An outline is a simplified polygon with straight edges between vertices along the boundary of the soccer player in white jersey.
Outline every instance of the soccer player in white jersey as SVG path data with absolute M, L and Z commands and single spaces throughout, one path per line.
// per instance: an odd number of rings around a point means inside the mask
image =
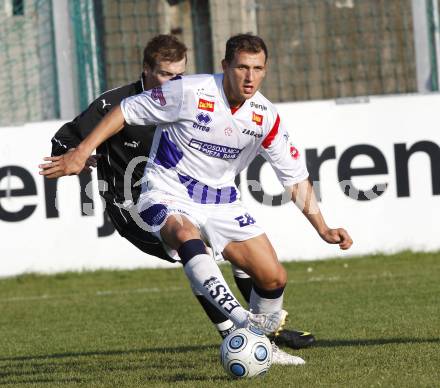
M 254 324 L 268 334 L 275 332 L 282 326 L 286 315 L 282 308 L 284 288 L 287 281 L 287 275 L 263 229 L 241 203 L 234 182 L 234 177 L 260 153 L 268 160 L 284 187 L 291 193 L 292 201 L 299 207 L 325 242 L 339 244 L 341 249 L 347 249 L 353 244 L 349 234 L 342 228 L 332 229 L 327 226 L 317 204 L 303 158 L 291 143 L 274 106 L 258 91 L 266 72 L 267 50 L 263 39 L 249 34 L 240 34 L 229 39 L 226 45 L 226 54 L 222 64 L 224 74 L 178 77 L 162 86 L 124 100 L 105 117 L 85 140 L 72 152 L 61 157 L 49 158 L 50 162 L 42 166 L 42 174 L 53 177 L 79 173 L 93 150 L 109 137 L 120 131 L 125 122 L 134 125 L 158 125 L 145 172 L 146 179 L 139 202 L 139 221 L 159 238 L 168 249 L 177 251 L 184 265 L 185 272 L 192 284 L 229 317 L 237 327 Z M 209 243 L 215 253 L 221 253 L 225 259 L 251 276 L 254 282 L 250 300 L 250 313 L 244 309 L 234 297 L 214 260 L 207 254 L 205 241 Z M 302 359 L 291 357 L 286 363 L 295 364 L 302 363 Z

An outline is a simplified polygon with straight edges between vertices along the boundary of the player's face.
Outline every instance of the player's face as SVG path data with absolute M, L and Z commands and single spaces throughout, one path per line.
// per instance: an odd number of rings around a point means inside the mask
M 172 78 L 179 75 L 183 75 L 186 70 L 186 57 L 180 61 L 174 62 L 165 61 L 161 61 L 157 63 L 154 69 L 145 68 L 144 72 L 145 80 L 145 89 L 150 89 L 161 85 Z
M 224 73 L 224 79 L 223 84 L 226 95 L 231 106 L 237 106 L 253 96 L 259 89 L 266 73 L 266 58 L 263 50 L 257 53 L 241 51 L 235 53 L 234 59 L 230 62 L 223 60 L 222 65 Z

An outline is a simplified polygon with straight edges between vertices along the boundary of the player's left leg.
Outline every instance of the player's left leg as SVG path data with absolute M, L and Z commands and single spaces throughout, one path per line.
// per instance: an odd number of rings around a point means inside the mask
M 295 349 L 300 349 L 312 346 L 315 342 L 315 337 L 311 333 L 303 331 L 283 328 L 272 339 L 277 345 L 286 346 Z M 249 304 L 252 288 L 252 278 L 242 270 L 232 265 L 233 276 L 237 286 L 247 303 Z M 234 252 L 230 253 L 234 255 Z
M 242 241 L 233 241 L 228 243 L 223 250 L 223 256 L 235 266 L 241 269 L 253 279 L 253 284 L 249 300 L 251 310 L 256 313 L 267 312 L 275 312 L 282 309 L 284 289 L 287 281 L 287 275 L 285 269 L 279 262 L 272 246 L 266 235 L 264 233 Z
M 257 224 L 255 220 L 240 203 L 240 202 L 208 208 L 209 216 L 202 224 L 201 231 L 205 239 L 209 241 L 216 256 L 222 255 L 226 259 L 236 266 L 241 268 L 253 278 L 254 283 L 250 299 L 250 307 L 255 315 L 261 314 L 271 318 L 266 322 L 265 333 L 271 333 L 270 329 L 278 330 L 282 325 L 284 318 L 282 307 L 283 291 L 287 280 L 285 271 L 278 261 L 275 252 L 261 227 Z
M 287 275 L 285 269 L 279 262 L 275 252 L 270 242 L 264 233 L 246 240 L 231 242 L 227 244 L 223 251 L 223 256 L 234 265 L 250 275 L 253 280 L 253 284 L 251 292 L 249 305 L 251 313 L 249 320 L 255 319 L 258 322 L 260 315 L 263 320 L 272 314 L 276 314 L 280 312 L 286 316 L 287 312 L 282 309 L 284 290 L 287 280 Z M 294 365 L 299 365 L 304 364 L 304 360 L 299 357 L 291 355 L 281 350 L 273 343 L 273 361 L 275 364 Z M 272 333 L 275 337 L 278 333 L 278 330 Z

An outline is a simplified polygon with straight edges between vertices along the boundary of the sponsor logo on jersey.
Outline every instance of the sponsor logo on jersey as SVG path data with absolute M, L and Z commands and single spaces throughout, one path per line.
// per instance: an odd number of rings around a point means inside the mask
M 193 128 L 197 129 L 204 132 L 209 132 L 211 128 L 207 126 L 201 125 L 197 123 L 194 122 L 193 124 Z
M 161 106 L 165 106 L 166 104 L 166 100 L 163 94 L 162 88 L 159 86 L 160 87 L 156 87 L 151 90 L 151 97 L 153 100 L 157 100 Z
M 250 105 L 251 107 L 264 111 L 268 110 L 266 109 L 268 108 L 264 105 L 256 103 L 252 101 L 251 100 Z
M 195 139 L 191 139 L 189 146 L 194 149 L 198 150 L 208 156 L 225 160 L 236 159 L 239 155 L 243 149 L 239 149 L 222 145 L 214 144 L 205 142 Z
M 199 97 L 198 108 L 199 109 L 204 110 L 212 112 L 214 111 L 214 102 L 200 98 Z
M 107 106 L 111 106 L 111 104 L 110 103 L 106 103 L 105 99 L 102 99 L 101 101 L 103 104 L 102 109 L 103 109 Z
M 293 159 L 296 160 L 298 159 L 300 155 L 298 149 L 292 145 L 290 145 L 290 154 Z
M 207 113 L 206 113 L 201 112 L 196 115 L 196 118 L 199 124 L 203 124 L 205 125 L 209 124 L 212 120 L 211 116 Z
M 262 126 L 263 122 L 263 115 L 260 115 L 254 112 L 252 112 L 252 121 L 256 123 L 257 125 Z
M 158 226 L 162 224 L 166 219 L 168 212 L 168 207 L 162 204 L 155 204 L 143 210 L 140 214 L 142 220 L 146 222 L 149 226 Z
M 252 136 L 258 139 L 259 138 L 260 138 L 264 135 L 261 133 L 259 133 L 255 131 L 247 129 L 243 129 L 242 131 L 242 135 L 243 134 L 247 135 Z
M 139 144 L 140 146 L 140 141 L 134 141 L 134 140 L 130 142 L 124 142 L 124 146 L 132 148 L 138 148 Z
M 196 119 L 198 123 L 193 123 L 193 128 L 198 129 L 205 132 L 209 132 L 211 128 L 207 126 L 212 120 L 212 119 L 208 113 L 200 112 L 196 115 Z
M 256 222 L 256 221 L 249 213 L 245 213 L 245 214 L 235 218 L 234 219 L 238 221 L 240 227 L 243 227 L 257 223 Z
M 233 131 L 232 128 L 228 127 L 224 129 L 224 132 L 226 136 L 231 136 Z

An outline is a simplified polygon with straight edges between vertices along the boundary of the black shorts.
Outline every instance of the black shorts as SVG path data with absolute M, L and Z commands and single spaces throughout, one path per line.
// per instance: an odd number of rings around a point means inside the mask
M 139 249 L 148 254 L 173 263 L 177 261 L 169 256 L 164 249 L 160 241 L 150 233 L 140 228 L 132 218 L 129 212 L 116 206 L 112 203 L 106 202 L 106 212 L 118 233 Z

